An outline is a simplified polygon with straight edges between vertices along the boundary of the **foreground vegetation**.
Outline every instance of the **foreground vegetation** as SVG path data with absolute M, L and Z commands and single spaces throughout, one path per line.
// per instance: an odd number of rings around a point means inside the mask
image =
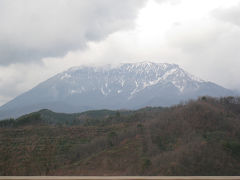
M 90 111 L 78 114 L 67 114 L 55 113 L 48 110 L 43 110 L 23 116 L 15 120 L 13 119 L 0 121 L 0 175 L 217 175 L 240 175 L 240 98 L 228 97 L 219 99 L 207 97 L 202 97 L 195 101 L 191 101 L 187 103 L 168 108 L 146 108 L 135 111 L 110 111 L 106 110 L 96 111 Z

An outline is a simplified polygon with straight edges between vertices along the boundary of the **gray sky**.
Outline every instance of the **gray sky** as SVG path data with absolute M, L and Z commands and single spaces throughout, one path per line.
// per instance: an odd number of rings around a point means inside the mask
M 47 0 L 0 0 L 0 106 L 20 94 L 26 91 L 55 74 L 74 66 L 78 66 L 83 64 L 98 65 L 109 63 L 115 63 L 145 61 L 176 63 L 189 72 L 203 79 L 215 82 L 227 88 L 240 90 L 240 0 L 121 0 Z

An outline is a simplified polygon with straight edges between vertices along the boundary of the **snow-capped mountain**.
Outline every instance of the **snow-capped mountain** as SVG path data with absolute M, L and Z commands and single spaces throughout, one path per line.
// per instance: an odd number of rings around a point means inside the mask
M 167 106 L 179 103 L 182 100 L 186 100 L 190 98 L 195 98 L 202 95 L 219 96 L 233 95 L 233 92 L 213 83 L 202 80 L 188 73 L 175 64 L 142 62 L 141 63 L 121 64 L 115 67 L 108 65 L 100 67 L 89 67 L 87 66 L 75 67 L 56 75 L 27 92 L 21 95 L 4 105 L 0 109 L 0 118 L 14 117 L 44 108 L 59 112 L 79 112 L 92 109 L 134 109 L 146 106 Z

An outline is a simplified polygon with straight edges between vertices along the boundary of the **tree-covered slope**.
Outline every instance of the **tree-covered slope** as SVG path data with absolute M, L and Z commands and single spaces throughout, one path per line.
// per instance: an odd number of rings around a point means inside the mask
M 240 175 L 240 98 L 235 98 L 231 97 L 218 99 L 207 97 L 202 97 L 197 100 L 168 108 L 145 108 L 135 111 L 110 111 L 106 110 L 96 111 L 92 111 L 76 114 L 67 114 L 55 113 L 48 110 L 44 110 L 23 116 L 15 120 L 7 120 L 0 122 L 0 175 L 222 175 Z

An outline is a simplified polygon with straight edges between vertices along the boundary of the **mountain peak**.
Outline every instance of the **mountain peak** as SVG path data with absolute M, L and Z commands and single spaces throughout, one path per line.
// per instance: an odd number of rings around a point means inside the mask
M 77 67 L 70 68 L 70 69 L 64 72 L 59 74 L 61 80 L 62 79 L 68 79 L 73 76 L 71 75 L 75 72 L 78 73 L 82 72 L 90 74 L 95 73 L 100 73 L 113 72 L 124 75 L 126 72 L 131 73 L 137 79 L 136 75 L 141 75 L 147 77 L 151 76 L 152 78 L 149 78 L 153 81 L 159 80 L 167 80 L 176 82 L 177 81 L 181 78 L 181 79 L 185 78 L 185 80 L 191 81 L 204 82 L 203 80 L 185 71 L 176 64 L 163 63 L 159 63 L 148 61 L 141 61 L 143 62 L 129 63 L 122 63 L 117 66 L 113 66 L 109 64 L 101 66 L 87 66 L 85 65 Z M 153 76 L 156 76 L 154 80 Z M 174 77 L 172 78 L 167 78 L 169 77 Z M 175 80 L 172 79 L 174 78 Z
M 162 63 L 149 61 L 143 61 L 139 62 L 134 62 L 122 63 L 115 65 L 110 64 L 98 65 L 84 65 L 72 67 L 67 70 L 68 71 L 76 71 L 82 69 L 88 69 L 103 70 L 116 69 L 120 67 L 125 66 L 140 67 L 147 68 L 147 67 L 151 68 L 155 66 L 155 67 L 158 66 L 163 68 L 163 69 L 167 67 L 174 67 L 179 68 L 179 65 L 175 64 L 166 63 Z
M 165 67 L 169 66 L 176 67 L 180 67 L 176 64 L 164 63 L 155 62 L 151 61 L 139 61 L 141 62 L 127 63 L 123 63 L 120 65 L 125 65 L 139 67 L 155 67 L 153 66 Z

